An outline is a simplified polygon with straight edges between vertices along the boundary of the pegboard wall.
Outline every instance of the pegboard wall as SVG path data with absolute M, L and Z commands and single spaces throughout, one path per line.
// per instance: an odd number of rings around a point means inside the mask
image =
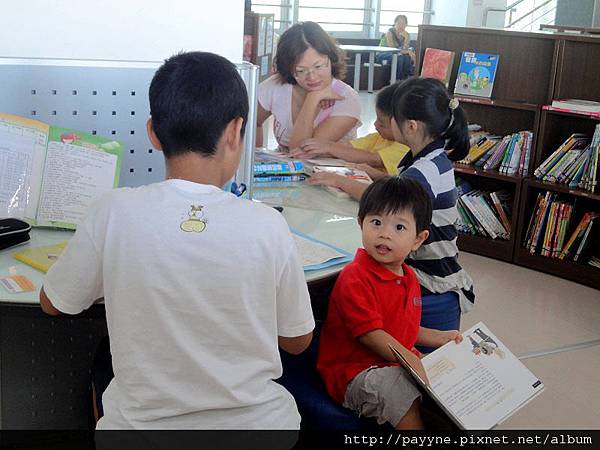
M 132 187 L 163 180 L 165 175 L 164 159 L 161 153 L 152 148 L 146 133 L 146 122 L 149 116 L 148 89 L 153 76 L 160 63 L 156 62 L 128 62 L 0 58 L 0 111 L 27 117 L 53 125 L 92 133 L 122 142 L 124 149 L 119 185 Z M 248 87 L 252 116 L 247 127 L 246 140 L 251 156 L 255 132 L 255 91 L 256 85 L 255 66 L 244 64 L 237 67 Z M 240 167 L 239 177 L 246 181 L 245 171 Z

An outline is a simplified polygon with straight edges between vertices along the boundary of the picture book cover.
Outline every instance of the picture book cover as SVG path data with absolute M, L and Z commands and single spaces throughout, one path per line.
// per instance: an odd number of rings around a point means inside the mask
M 451 76 L 455 53 L 451 51 L 444 50 L 433 48 L 426 48 L 425 50 L 421 72 L 421 77 L 434 78 L 443 82 L 448 88 L 449 81 Z
M 491 96 L 499 60 L 499 55 L 495 54 L 468 52 L 463 52 L 458 72 L 454 93 L 458 94 L 490 98 Z

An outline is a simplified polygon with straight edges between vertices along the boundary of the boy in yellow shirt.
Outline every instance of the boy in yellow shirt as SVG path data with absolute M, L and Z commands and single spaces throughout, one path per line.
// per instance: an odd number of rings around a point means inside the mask
M 332 157 L 359 164 L 366 164 L 385 173 L 381 172 L 381 176 L 387 174 L 396 176 L 398 164 L 409 150 L 407 146 L 394 141 L 391 128 L 392 106 L 392 98 L 397 85 L 393 84 L 383 89 L 378 93 L 376 103 L 376 113 L 377 119 L 375 123 L 376 132 L 354 140 L 349 143 L 332 142 L 314 138 L 306 139 L 301 145 L 299 149 L 293 150 L 290 154 L 293 158 L 310 159 L 322 157 Z M 370 175 L 375 171 L 368 170 Z

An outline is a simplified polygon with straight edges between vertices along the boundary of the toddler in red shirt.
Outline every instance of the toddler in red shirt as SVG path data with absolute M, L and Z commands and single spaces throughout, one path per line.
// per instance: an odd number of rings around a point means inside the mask
M 428 228 L 431 221 L 432 207 L 430 198 L 418 182 L 406 177 L 385 177 L 370 185 L 361 198 L 358 214 L 358 221 L 362 231 L 363 248 L 357 250 L 355 258 L 339 275 L 330 299 L 327 318 L 321 332 L 319 353 L 317 366 L 329 393 L 337 402 L 363 416 L 376 418 L 380 424 L 388 422 L 398 429 L 423 429 L 423 423 L 419 412 L 420 393 L 411 378 L 399 365 L 390 349 L 389 343 L 398 349 L 423 378 L 427 378 L 414 345 L 437 347 L 453 340 L 459 343 L 463 338 L 457 330 L 441 331 L 420 327 L 421 309 L 420 287 L 415 274 L 403 261 L 409 253 L 416 250 L 429 236 Z

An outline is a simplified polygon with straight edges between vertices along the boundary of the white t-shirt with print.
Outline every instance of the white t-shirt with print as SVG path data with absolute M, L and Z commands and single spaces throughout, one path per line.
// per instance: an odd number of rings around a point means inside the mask
M 287 224 L 279 212 L 267 206 L 240 199 L 215 187 L 181 180 L 168 180 L 143 187 L 116 189 L 96 202 L 59 259 L 47 274 L 44 289 L 56 309 L 69 314 L 76 314 L 89 307 L 96 299 L 104 297 L 115 377 L 102 397 L 105 413 L 97 428 L 274 429 L 298 429 L 300 419 L 293 397 L 275 381 L 282 372 L 276 336 L 294 337 L 306 334 L 315 327 L 302 266 Z
M 287 148 L 293 130 L 292 109 L 292 102 L 293 84 L 279 82 L 279 75 L 275 74 L 258 85 L 258 100 L 263 109 L 272 113 L 274 117 L 273 126 L 274 135 L 279 145 Z M 344 100 L 336 101 L 332 107 L 319 112 L 314 122 L 315 128 L 329 117 L 342 116 L 357 118 L 357 123 L 339 142 L 347 142 L 357 137 L 356 131 L 362 124 L 360 120 L 361 109 L 359 95 L 353 88 L 342 81 L 334 78 L 332 82 L 332 90 L 342 96 Z

